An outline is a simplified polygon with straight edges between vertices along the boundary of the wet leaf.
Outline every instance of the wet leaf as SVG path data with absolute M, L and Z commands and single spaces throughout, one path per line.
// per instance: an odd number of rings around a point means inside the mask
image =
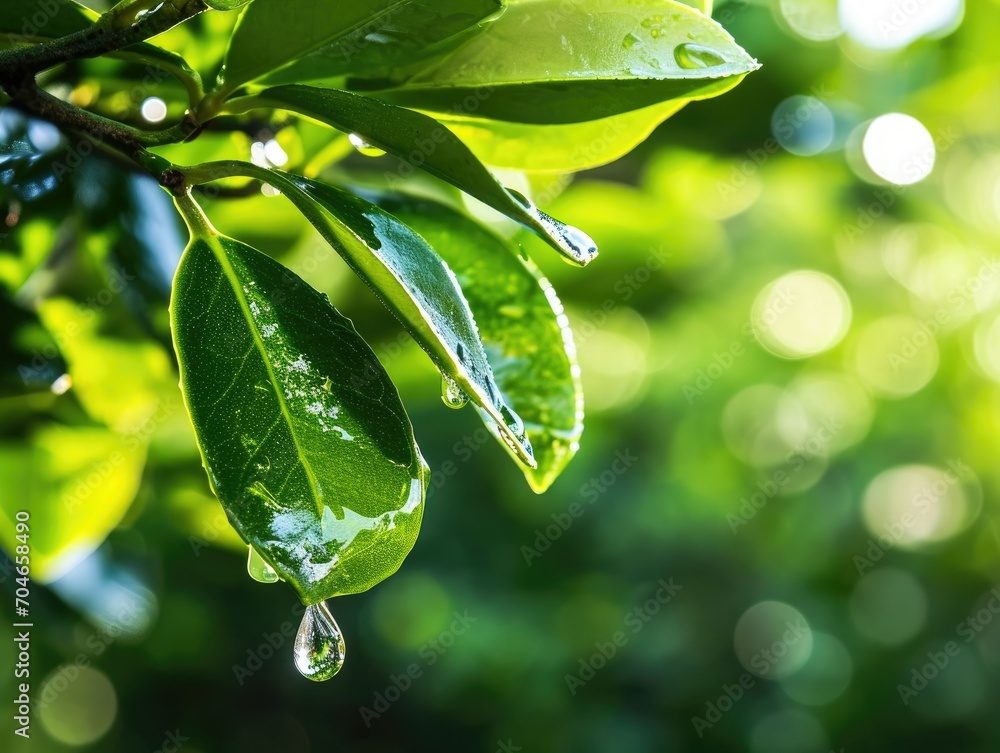
M 674 99 L 696 99 L 719 95 L 759 66 L 720 25 L 690 6 L 670 0 L 521 0 L 511 5 L 499 19 L 442 62 L 416 75 L 403 86 L 378 95 L 399 105 L 441 112 L 456 112 L 483 118 L 537 124 L 573 123 L 607 117 Z
M 393 216 L 364 200 L 340 189 L 298 176 L 272 171 L 271 183 L 282 190 L 324 237 L 397 317 L 445 375 L 456 383 L 483 411 L 487 425 L 521 465 L 534 467 L 531 443 L 526 438 L 521 420 L 505 402 L 495 382 L 473 315 L 452 272 L 426 241 Z
M 279 81 L 296 82 L 351 73 L 366 74 L 385 70 L 437 52 L 437 47 L 501 9 L 500 0 L 351 0 L 330 5 L 310 0 L 256 0 L 243 14 L 230 42 L 224 75 L 226 92 L 298 60 L 278 77 Z
M 461 214 L 439 204 L 428 202 L 385 200 L 383 207 L 420 234 L 452 268 L 473 312 L 501 393 L 522 419 L 533 448 L 538 468 L 523 471 L 535 492 L 544 492 L 556 479 L 575 454 L 583 428 L 583 398 L 572 335 L 561 304 L 551 285 L 530 262 L 522 261 L 510 244 Z
M 338 595 L 362 592 L 395 572 L 416 540 L 423 511 L 425 468 L 397 392 L 369 347 L 326 298 L 276 262 L 246 245 L 217 234 L 200 218 L 177 273 L 171 307 L 172 330 L 181 368 L 181 385 L 212 486 L 238 533 L 310 604 Z M 352 381 L 358 373 L 368 376 L 365 388 L 359 390 Z
M 526 198 L 503 187 L 469 149 L 448 129 L 429 116 L 385 103 L 375 99 L 347 92 L 303 86 L 285 86 L 268 89 L 252 99 L 254 106 L 269 105 L 295 111 L 322 121 L 344 132 L 357 134 L 369 144 L 396 155 L 431 174 L 448 182 L 534 231 L 572 263 L 583 266 L 597 257 L 597 249 L 592 240 L 581 231 L 551 218 L 529 203 Z

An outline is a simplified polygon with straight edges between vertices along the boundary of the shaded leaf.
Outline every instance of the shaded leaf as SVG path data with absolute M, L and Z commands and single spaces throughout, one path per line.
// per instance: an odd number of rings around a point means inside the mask
M 383 203 L 384 208 L 419 233 L 452 268 L 475 316 L 495 377 L 503 396 L 524 421 L 526 433 L 534 449 L 537 468 L 524 471 L 534 491 L 543 493 L 556 479 L 575 454 L 583 429 L 583 396 L 572 333 L 554 288 L 530 262 L 522 261 L 510 244 L 465 216 L 434 202 L 389 200 Z
M 445 127 L 432 118 L 417 112 L 393 106 L 372 98 L 347 92 L 303 86 L 283 86 L 265 90 L 261 95 L 248 99 L 253 107 L 268 105 L 295 111 L 322 121 L 344 132 L 358 134 L 371 144 L 393 154 L 454 185 L 479 200 L 536 232 L 569 261 L 582 266 L 593 260 L 598 253 L 593 241 L 580 230 L 559 222 L 537 209 L 524 197 L 503 187 L 464 144 Z
M 308 605 L 333 596 L 364 591 L 394 573 L 416 541 L 423 509 L 425 468 L 397 392 L 368 346 L 326 298 L 279 264 L 242 243 L 215 234 L 196 210 L 187 210 L 195 233 L 178 269 L 171 306 L 172 329 L 180 365 L 182 388 L 212 485 L 234 527 L 295 590 Z M 358 390 L 351 381 L 356 374 L 369 375 L 364 390 Z
M 671 0 L 522 0 L 511 5 L 499 19 L 442 62 L 410 79 L 404 86 L 379 93 L 382 98 L 404 106 L 444 112 L 463 112 L 485 118 L 535 124 L 573 123 L 607 117 L 678 98 L 695 99 L 718 95 L 759 66 L 720 25 L 693 8 Z

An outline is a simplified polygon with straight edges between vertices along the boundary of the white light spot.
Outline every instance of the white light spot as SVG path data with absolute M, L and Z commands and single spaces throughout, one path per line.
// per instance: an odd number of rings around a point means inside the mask
M 52 393 L 56 395 L 64 395 L 72 386 L 72 378 L 67 374 L 63 374 L 52 383 L 50 387 Z
M 852 318 L 851 305 L 846 293 L 837 281 L 827 275 L 812 271 L 804 270 L 785 275 L 764 288 L 755 301 L 752 317 L 754 331 L 758 339 L 765 348 L 776 355 L 787 358 L 804 358 L 827 351 L 839 343 L 847 332 Z
M 322 413 L 324 408 L 323 404 L 320 402 L 315 402 L 306 406 L 307 412 L 314 415 L 318 415 Z
M 142 102 L 141 107 L 141 115 L 147 122 L 154 123 L 162 122 L 166 117 L 168 112 L 166 103 L 161 99 L 157 97 L 149 97 Z
M 964 13 L 964 0 L 840 0 L 840 21 L 848 36 L 860 45 L 877 50 L 893 50 L 902 48 L 925 36 L 949 32 L 959 25 Z
M 263 152 L 264 156 L 269 163 L 276 167 L 283 167 L 288 161 L 288 155 L 281 146 L 275 139 L 270 139 L 263 145 Z
M 307 373 L 309 369 L 309 365 L 301 354 L 297 359 L 288 366 L 288 371 L 292 371 L 304 373 Z
M 867 164 L 878 177 L 897 185 L 911 185 L 924 179 L 932 172 L 936 158 L 936 149 L 933 137 L 922 123 L 914 118 L 900 113 L 891 113 L 877 118 L 870 124 L 863 139 L 862 149 Z
M 278 329 L 278 324 L 267 324 L 262 327 L 262 336 L 266 338 L 270 337 L 275 334 Z

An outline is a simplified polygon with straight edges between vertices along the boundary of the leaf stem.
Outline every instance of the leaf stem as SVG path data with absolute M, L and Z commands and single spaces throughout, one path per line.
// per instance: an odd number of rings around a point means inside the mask
M 0 52 L 0 83 L 6 84 L 72 60 L 94 57 L 117 51 L 157 35 L 208 9 L 203 0 L 165 0 L 154 10 L 148 10 L 149 0 L 124 0 L 90 26 L 72 34 L 35 45 L 17 47 Z

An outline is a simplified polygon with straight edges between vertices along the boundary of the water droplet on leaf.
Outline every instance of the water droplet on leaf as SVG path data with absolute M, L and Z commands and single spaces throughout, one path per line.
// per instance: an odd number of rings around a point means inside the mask
M 307 606 L 294 642 L 294 663 L 300 674 L 309 679 L 318 682 L 326 681 L 338 673 L 344 664 L 346 647 L 339 627 L 323 601 L 316 604 Z
M 623 48 L 627 50 L 632 48 L 636 44 L 640 42 L 639 38 L 632 33 L 628 33 L 624 38 L 622 44 Z
M 685 43 L 676 47 L 674 53 L 675 60 L 680 67 L 687 69 L 701 69 L 719 66 L 726 62 L 725 58 L 716 51 L 704 46 L 690 43 Z
M 360 154 L 371 157 L 380 157 L 387 153 L 383 150 L 374 146 L 368 142 L 361 136 L 352 132 L 349 136 L 349 140 L 351 144 Z
M 469 398 L 459 386 L 456 382 L 446 375 L 442 375 L 442 400 L 447 407 L 455 410 L 463 408 L 469 402 Z
M 279 579 L 277 573 L 261 556 L 252 546 L 249 549 L 247 568 L 248 573 L 253 580 L 263 583 L 276 583 Z

